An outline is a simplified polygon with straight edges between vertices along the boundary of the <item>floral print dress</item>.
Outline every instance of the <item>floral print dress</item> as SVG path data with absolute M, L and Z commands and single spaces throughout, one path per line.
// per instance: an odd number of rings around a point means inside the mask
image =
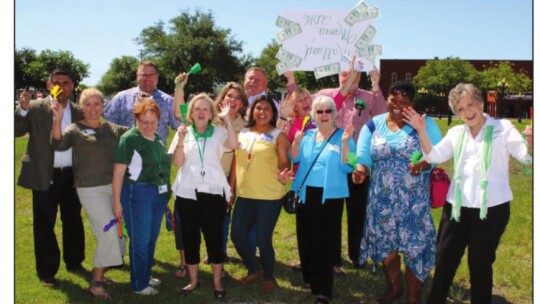
M 430 275 L 430 270 L 434 267 L 436 248 L 435 230 L 431 215 L 429 171 L 425 171 L 416 177 L 409 173 L 409 158 L 414 151 L 421 151 L 420 143 L 416 131 L 410 131 L 408 135 L 403 134 L 404 130 L 400 130 L 389 136 L 397 136 L 402 138 L 396 145 L 390 145 L 388 138 L 381 137 L 375 129 L 372 136 L 370 152 L 372 159 L 371 181 L 369 187 L 368 201 L 366 215 L 366 222 L 361 243 L 360 264 L 369 259 L 378 264 L 392 252 L 397 251 L 403 254 L 405 263 L 419 280 L 423 281 Z

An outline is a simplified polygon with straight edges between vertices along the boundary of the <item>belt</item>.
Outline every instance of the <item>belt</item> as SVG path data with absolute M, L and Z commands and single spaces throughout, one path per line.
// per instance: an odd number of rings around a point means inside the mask
M 71 166 L 69 167 L 54 167 L 54 171 L 59 172 L 63 172 L 72 171 L 72 167 Z

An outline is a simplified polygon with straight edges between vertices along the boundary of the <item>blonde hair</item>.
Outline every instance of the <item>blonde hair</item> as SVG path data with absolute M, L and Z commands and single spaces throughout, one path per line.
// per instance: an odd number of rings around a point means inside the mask
M 79 99 L 79 105 L 83 106 L 86 101 L 89 97 L 93 97 L 96 96 L 100 98 L 103 105 L 104 100 L 102 92 L 95 88 L 96 87 L 91 87 L 82 91 L 82 92 Z
M 214 124 L 214 125 L 218 123 L 219 119 L 217 115 L 217 111 L 212 99 L 205 93 L 200 93 L 192 98 L 188 105 L 187 116 L 186 114 L 185 120 L 186 118 L 186 123 L 191 124 L 195 123 L 194 122 L 192 118 L 193 110 L 194 112 L 195 103 L 200 100 L 204 100 L 205 101 L 209 104 L 212 115 L 211 120 L 210 118 L 210 123 Z

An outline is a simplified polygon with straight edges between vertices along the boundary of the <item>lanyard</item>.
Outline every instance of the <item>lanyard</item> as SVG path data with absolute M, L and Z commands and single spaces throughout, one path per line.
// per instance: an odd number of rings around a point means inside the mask
M 197 145 L 199 157 L 201 162 L 201 171 L 200 173 L 204 180 L 205 173 L 204 168 L 204 155 L 207 139 L 207 137 L 204 137 L 204 138 L 203 148 L 201 152 L 201 149 L 198 138 L 195 139 Z

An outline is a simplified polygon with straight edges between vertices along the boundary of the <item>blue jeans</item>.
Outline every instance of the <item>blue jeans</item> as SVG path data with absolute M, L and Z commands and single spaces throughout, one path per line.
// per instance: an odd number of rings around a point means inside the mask
M 224 219 L 223 230 L 223 251 L 225 254 L 226 257 L 227 255 L 227 245 L 229 232 L 229 228 L 231 221 L 231 215 L 230 213 L 225 215 Z M 248 243 L 250 247 L 255 254 L 256 250 L 256 231 L 255 227 L 249 231 L 248 238 Z
M 256 230 L 256 243 L 259 248 L 264 280 L 269 280 L 274 277 L 275 255 L 272 240 L 273 232 L 281 210 L 282 200 L 260 200 L 238 197 L 236 202 L 232 220 L 231 237 L 236 249 L 248 271 L 248 276 L 259 271 L 260 267 L 257 262 L 255 253 L 249 243 L 248 238 L 249 233 L 254 227 Z
M 170 195 L 160 195 L 156 186 L 139 183 L 124 183 L 121 194 L 121 201 L 123 209 L 123 216 L 129 235 L 129 251 L 131 278 L 131 285 L 134 291 L 140 291 L 149 286 L 149 282 L 156 243 L 160 230 L 162 221 Z

